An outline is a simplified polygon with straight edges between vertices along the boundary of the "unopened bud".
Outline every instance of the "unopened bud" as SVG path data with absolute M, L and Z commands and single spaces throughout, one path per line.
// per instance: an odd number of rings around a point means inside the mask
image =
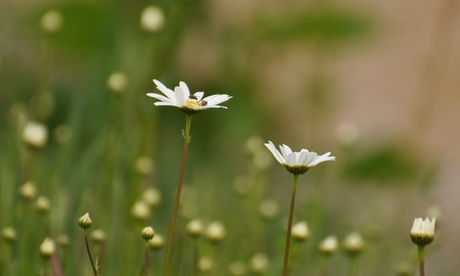
M 2 238 L 9 242 L 13 242 L 15 241 L 17 236 L 16 237 L 16 232 L 14 228 L 10 227 L 7 227 L 2 230 Z
M 51 204 L 49 199 L 47 197 L 43 196 L 39 196 L 36 201 L 35 206 L 38 212 L 43 214 L 49 212 Z
M 195 238 L 201 235 L 203 231 L 203 223 L 198 219 L 192 219 L 186 226 L 186 230 L 191 236 Z
M 152 187 L 145 190 L 145 191 L 142 196 L 142 200 L 146 203 L 151 207 L 154 207 L 158 205 L 161 201 L 161 194 L 157 188 Z
M 36 187 L 34 183 L 30 181 L 28 181 L 19 188 L 19 193 L 22 198 L 26 200 L 32 200 L 36 197 L 37 193 L 37 191 Z
M 40 23 L 42 30 L 48 33 L 56 33 L 61 30 L 64 21 L 61 13 L 57 10 L 48 10 L 41 18 Z
M 45 239 L 40 246 L 39 250 L 42 257 L 47 258 L 51 257 L 54 254 L 56 250 L 56 246 L 54 241 L 50 238 L 45 238 Z
M 310 234 L 308 226 L 306 222 L 304 221 L 300 221 L 302 222 L 299 222 L 292 227 L 291 234 L 294 239 L 298 241 L 303 241 L 309 238 L 310 236 Z
M 147 241 L 151 240 L 155 235 L 154 229 L 151 227 L 146 227 L 141 231 L 142 237 L 143 239 Z
M 225 237 L 226 233 L 224 225 L 219 221 L 215 221 L 213 222 L 212 222 L 208 225 L 205 233 L 205 237 L 209 240 L 213 242 L 218 242 L 222 240 Z
M 134 219 L 141 221 L 144 221 L 148 219 L 150 215 L 150 209 L 148 205 L 143 201 L 136 201 L 131 210 L 131 213 Z
M 90 235 L 90 237 L 93 241 L 97 243 L 101 243 L 105 241 L 106 239 L 106 234 L 104 230 L 100 229 L 95 229 L 97 230 L 92 231 Z
M 87 229 L 91 227 L 92 223 L 92 221 L 89 215 L 89 213 L 87 213 L 84 215 L 78 220 L 79 224 L 80 227 L 86 230 Z
M 164 239 L 160 234 L 156 234 L 152 239 L 148 241 L 148 246 L 153 249 L 155 250 L 159 250 L 163 248 L 164 244 Z
M 327 237 L 320 243 L 319 248 L 322 253 L 329 255 L 335 253 L 338 249 L 338 241 L 336 236 L 332 235 L 331 235 Z
M 266 272 L 268 267 L 269 261 L 268 257 L 264 254 L 262 253 L 258 253 L 251 258 L 250 263 L 250 269 L 254 272 L 258 274 L 262 274 Z
M 33 148 L 38 149 L 43 148 L 46 144 L 48 137 L 48 131 L 45 125 L 35 122 L 28 122 L 25 126 L 22 133 L 22 138 L 25 143 L 29 146 Z
M 140 24 L 142 29 L 147 32 L 152 33 L 158 32 L 159 31 L 163 28 L 165 21 L 165 17 L 163 11 L 159 7 L 152 5 L 144 8 L 141 13 Z

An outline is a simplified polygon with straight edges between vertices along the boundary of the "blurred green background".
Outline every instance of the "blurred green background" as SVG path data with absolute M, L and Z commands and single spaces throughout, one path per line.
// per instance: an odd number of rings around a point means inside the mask
M 205 222 L 222 221 L 228 234 L 218 245 L 201 238 L 198 242 L 200 256 L 211 256 L 216 264 L 212 271 L 201 275 L 232 275 L 229 268 L 235 260 L 249 265 L 246 275 L 279 275 L 282 264 L 286 221 L 292 178 L 262 145 L 270 139 L 277 145 L 285 143 L 296 151 L 305 148 L 321 153 L 329 151 L 338 159 L 314 168 L 300 178 L 294 221 L 307 220 L 311 233 L 309 240 L 293 246 L 291 275 L 317 275 L 320 268 L 319 242 L 329 235 L 337 235 L 341 243 L 347 234 L 356 231 L 364 237 L 366 243 L 359 260 L 358 275 L 416 275 L 416 247 L 410 242 L 409 231 L 415 217 L 435 214 L 438 220 L 436 240 L 427 249 L 426 271 L 428 275 L 453 275 L 459 268 L 455 257 L 459 255 L 457 204 L 458 130 L 454 127 L 458 112 L 458 56 L 453 50 L 459 43 L 458 4 L 454 1 L 410 2 L 386 1 L 206 1 L 202 0 L 144 1 L 108 1 L 1 1 L 0 10 L 0 228 L 13 227 L 17 233 L 16 241 L 1 240 L 0 262 L 2 275 L 39 275 L 44 267 L 37 249 L 45 237 L 66 234 L 71 243 L 57 251 L 65 275 L 92 275 L 77 219 L 89 211 L 95 228 L 104 230 L 108 236 L 103 244 L 93 244 L 94 250 L 103 249 L 100 258 L 102 275 L 134 275 L 141 270 L 144 246 L 139 230 L 148 225 L 167 238 L 180 163 L 185 115 L 176 108 L 153 106 L 155 100 L 146 96 L 148 92 L 159 93 L 152 81 L 155 77 L 171 89 L 183 80 L 192 91 L 234 96 L 224 104 L 229 110 L 209 110 L 193 116 L 190 145 L 173 259 L 174 275 L 191 275 L 193 243 L 184 230 L 189 219 L 200 218 Z M 132 217 L 132 207 L 150 187 L 161 192 L 161 202 L 144 218 Z M 45 147 L 33 148 L 22 138 L 24 128 L 30 120 L 47 126 L 48 138 Z M 51 201 L 49 212 L 37 213 L 34 195 L 30 200 L 20 196 L 19 188 L 28 181 L 34 182 L 38 193 Z M 329 275 L 347 275 L 347 258 L 342 249 L 331 259 Z M 251 271 L 249 259 L 257 253 L 265 253 L 270 261 L 265 273 Z M 268 199 L 277 203 L 280 211 L 267 218 L 259 214 L 260 204 Z M 163 251 L 152 251 L 151 275 L 162 273 L 164 255 Z

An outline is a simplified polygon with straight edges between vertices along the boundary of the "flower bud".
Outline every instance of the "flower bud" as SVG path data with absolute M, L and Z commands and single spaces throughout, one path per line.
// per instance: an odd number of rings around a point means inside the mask
M 121 93 L 125 91 L 127 86 L 128 82 L 126 75 L 122 72 L 117 71 L 111 74 L 107 81 L 107 85 L 112 92 L 117 93 Z
M 92 221 L 89 215 L 89 213 L 86 213 L 86 214 L 79 218 L 78 222 L 80 227 L 86 230 L 87 229 L 91 227 L 92 223 Z
M 143 239 L 147 241 L 151 240 L 155 235 L 154 229 L 153 228 L 149 226 L 150 227 L 146 227 L 141 231 L 142 237 Z
M 302 222 L 299 222 L 292 227 L 291 234 L 292 238 L 300 242 L 305 240 L 309 238 L 310 236 L 310 232 L 307 223 L 304 221 L 300 221 Z
M 247 271 L 247 267 L 245 263 L 240 261 L 234 261 L 236 262 L 232 262 L 229 267 L 229 271 L 232 276 L 240 276 L 245 275 Z
M 434 239 L 435 226 L 436 218 L 432 218 L 431 222 L 428 217 L 424 220 L 421 218 L 415 218 L 410 234 L 413 243 L 420 246 L 424 246 L 430 244 Z
M 11 227 L 7 227 L 2 230 L 2 238 L 9 242 L 13 242 L 15 241 L 17 236 L 16 233 L 15 229 Z
M 351 254 L 356 254 L 361 252 L 364 246 L 364 241 L 362 237 L 359 233 L 353 232 L 346 237 L 344 243 L 344 247 L 345 251 Z
M 99 243 L 105 242 L 106 238 L 106 234 L 104 230 L 100 229 L 95 229 L 97 230 L 92 231 L 90 235 L 90 237 L 94 242 Z
M 22 138 L 24 142 L 24 143 L 33 148 L 38 149 L 43 148 L 46 144 L 48 137 L 48 131 L 45 125 L 41 124 L 42 123 L 32 122 L 33 121 L 26 123 L 22 133 Z
M 36 197 L 37 193 L 37 190 L 35 185 L 32 181 L 28 181 L 19 188 L 19 193 L 21 197 L 25 200 L 32 200 Z
M 140 24 L 142 29 L 147 32 L 152 33 L 154 33 L 160 31 L 163 27 L 165 23 L 165 17 L 163 11 L 159 7 L 152 5 L 144 8 L 141 13 Z
M 142 196 L 142 200 L 151 207 L 154 207 L 158 205 L 161 201 L 161 194 L 157 188 L 151 187 L 144 191 L 143 195 Z
M 155 166 L 155 164 L 153 160 L 148 156 L 141 156 L 143 157 L 139 157 L 135 162 L 135 168 L 138 173 L 145 176 L 152 174 L 154 170 Z
M 144 221 L 148 219 L 150 215 L 150 209 L 148 205 L 143 201 L 136 201 L 131 210 L 131 213 L 134 219 L 141 221 Z
M 199 271 L 204 272 L 210 272 L 213 270 L 214 266 L 214 261 L 211 257 L 207 257 L 205 256 L 200 258 L 197 265 L 199 270 Z
M 62 234 L 60 235 L 56 238 L 56 240 L 57 244 L 62 247 L 65 247 L 69 245 L 70 243 L 70 239 L 68 235 Z
M 39 196 L 36 201 L 35 206 L 38 212 L 42 214 L 49 212 L 51 204 L 49 199 L 47 197 L 43 196 Z
M 152 239 L 148 241 L 148 246 L 153 249 L 155 250 L 159 250 L 163 248 L 164 244 L 164 238 L 159 234 L 155 234 L 155 235 Z
M 56 250 L 56 246 L 54 241 L 50 238 L 45 238 L 45 239 L 42 243 L 39 248 L 40 254 L 43 256 L 41 257 L 47 258 L 51 257 L 55 252 Z
M 263 200 L 259 205 L 259 212 L 264 218 L 269 219 L 273 218 L 278 215 L 279 209 L 279 205 L 275 200 L 265 199 L 267 200 Z
M 332 235 L 331 235 L 327 237 L 320 243 L 319 248 L 322 253 L 329 255 L 335 253 L 338 249 L 338 241 L 336 236 Z
M 192 219 L 186 226 L 186 231 L 194 238 L 195 238 L 201 235 L 203 231 L 203 225 L 200 219 Z
M 250 270 L 258 274 L 262 274 L 266 272 L 268 267 L 269 261 L 268 257 L 264 254 L 262 253 L 258 253 L 251 258 L 250 263 Z
M 62 28 L 63 24 L 63 17 L 61 13 L 57 10 L 49 10 L 41 17 L 40 24 L 43 31 L 51 34 L 59 32 Z
M 206 229 L 205 236 L 207 239 L 213 242 L 218 242 L 220 241 L 225 237 L 226 233 L 224 225 L 219 221 L 214 221 L 209 224 Z

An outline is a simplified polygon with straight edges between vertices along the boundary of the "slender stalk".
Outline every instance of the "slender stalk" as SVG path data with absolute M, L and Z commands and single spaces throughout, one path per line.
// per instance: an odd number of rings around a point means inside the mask
M 148 242 L 146 242 L 145 247 L 145 256 L 144 271 L 145 276 L 148 276 Z
M 171 225 L 169 238 L 166 258 L 165 265 L 165 271 L 164 275 L 167 276 L 169 275 L 169 268 L 171 256 L 175 230 L 177 218 L 180 199 L 183 180 L 185 169 L 187 155 L 188 149 L 188 145 L 190 142 L 191 138 L 190 134 L 190 130 L 192 115 L 186 114 L 186 127 L 184 132 L 183 130 L 184 144 L 182 158 L 181 166 L 180 170 L 178 183 L 177 187 L 175 200 L 172 220 Z
M 291 200 L 289 216 L 287 231 L 286 239 L 285 252 L 284 257 L 283 276 L 286 276 L 288 271 L 288 265 L 289 253 L 291 234 L 292 222 L 293 218 L 294 208 L 295 203 L 296 189 L 299 175 L 295 174 L 294 177 L 294 182 L 292 190 Z
M 320 275 L 322 276 L 326 276 L 327 274 L 329 259 L 329 255 L 325 255 L 322 257 L 321 264 L 321 270 Z
M 425 275 L 424 270 L 424 245 L 420 245 L 418 246 L 418 250 L 419 268 L 419 274 L 420 276 L 424 276 Z
M 351 255 L 349 256 L 348 271 L 348 276 L 355 276 L 357 273 L 357 256 L 355 255 Z
M 84 230 L 85 240 L 86 249 L 91 263 L 92 269 L 94 273 L 95 276 L 99 276 L 98 275 L 97 269 L 93 261 L 93 259 L 90 250 L 87 236 L 87 232 L 85 228 Z

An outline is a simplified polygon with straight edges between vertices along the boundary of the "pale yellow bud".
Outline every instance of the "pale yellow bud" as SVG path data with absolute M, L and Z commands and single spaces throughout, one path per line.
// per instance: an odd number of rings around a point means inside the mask
M 51 204 L 50 200 L 47 197 L 43 196 L 39 196 L 36 201 L 35 206 L 38 212 L 41 213 L 45 213 L 49 212 Z
M 198 219 L 192 219 L 186 226 L 186 230 L 193 238 L 197 237 L 201 235 L 203 231 L 203 223 Z
M 346 237 L 343 245 L 346 252 L 347 251 L 349 253 L 357 253 L 361 252 L 364 246 L 364 241 L 362 237 L 359 233 L 353 232 Z
M 154 229 L 153 228 L 149 226 L 150 227 L 147 227 L 143 228 L 141 232 L 142 236 L 143 239 L 147 241 L 151 240 L 155 235 Z
M 131 210 L 132 217 L 136 219 L 136 220 L 143 221 L 147 220 L 150 216 L 150 209 L 148 205 L 143 201 L 136 201 Z
M 125 91 L 127 87 L 128 83 L 128 80 L 126 76 L 123 72 L 118 71 L 113 73 L 109 76 L 109 77 L 107 81 L 107 85 L 112 92 L 117 93 L 121 93 Z
M 336 236 L 332 235 L 331 235 L 327 237 L 320 243 L 319 247 L 320 251 L 324 253 L 325 254 L 331 254 L 335 253 L 338 249 L 338 240 Z
M 258 274 L 262 274 L 266 272 L 268 268 L 269 262 L 269 260 L 265 253 L 258 253 L 251 258 L 250 263 L 250 270 Z
M 310 232 L 307 223 L 304 221 L 302 221 L 297 223 L 292 227 L 291 232 L 291 237 L 298 241 L 303 241 L 309 238 L 310 236 Z
M 15 229 L 11 227 L 7 227 L 2 230 L 2 235 L 3 239 L 4 239 L 9 242 L 13 242 L 15 241 L 17 236 L 16 233 Z
M 45 239 L 42 243 L 39 248 L 40 254 L 43 256 L 41 257 L 47 258 L 51 257 L 55 252 L 56 250 L 56 246 L 54 241 L 50 238 L 45 238 Z
M 36 197 L 37 193 L 37 191 L 36 187 L 34 183 L 30 181 L 28 181 L 19 188 L 19 193 L 22 198 L 26 200 L 32 200 Z
M 155 166 L 155 164 L 151 157 L 145 156 L 138 158 L 135 163 L 135 168 L 137 171 L 139 173 L 146 176 L 152 174 L 154 170 Z
M 22 133 L 22 138 L 25 143 L 29 146 L 33 148 L 38 149 L 42 148 L 46 145 L 48 138 L 48 131 L 45 125 L 35 122 L 28 122 L 25 126 Z
M 214 260 L 210 257 L 205 256 L 200 258 L 197 265 L 199 270 L 202 272 L 210 272 L 213 270 L 214 266 Z
M 159 234 L 155 234 L 155 235 L 152 239 L 148 241 L 148 246 L 153 249 L 155 250 L 159 250 L 163 248 L 164 244 L 164 238 Z
M 207 227 L 205 233 L 205 237 L 209 240 L 213 242 L 218 242 L 222 240 L 225 237 L 226 233 L 224 225 L 219 221 L 213 221 L 215 222 L 211 222 Z
M 40 24 L 43 31 L 52 34 L 50 33 L 55 33 L 59 32 L 62 28 L 64 20 L 62 14 L 57 10 L 49 10 L 41 17 Z
M 145 31 L 147 32 L 154 33 L 160 31 L 163 27 L 165 23 L 165 17 L 162 9 L 156 6 L 152 5 L 144 8 L 141 13 L 140 24 L 141 28 Z
M 79 218 L 78 222 L 80 227 L 84 229 L 87 229 L 91 227 L 92 223 L 92 221 L 89 215 L 89 213 L 86 213 L 86 214 Z
M 259 211 L 261 215 L 265 218 L 269 219 L 273 218 L 277 216 L 279 212 L 279 205 L 275 200 L 265 199 L 267 200 L 263 200 L 259 205 Z
M 250 153 L 254 154 L 262 150 L 264 150 L 264 140 L 259 136 L 250 136 L 246 141 L 246 145 L 245 143 L 246 148 Z
M 143 195 L 142 196 L 142 200 L 151 207 L 154 207 L 158 205 L 161 201 L 161 194 L 159 190 L 153 187 L 151 187 L 144 191 Z
M 62 234 L 60 235 L 56 238 L 56 240 L 57 244 L 62 247 L 65 247 L 69 245 L 70 243 L 70 239 L 68 235 Z
M 92 231 L 90 235 L 90 238 L 95 242 L 100 243 L 105 242 L 106 238 L 106 234 L 104 230 L 100 229 L 95 229 L 97 230 Z
M 241 276 L 246 274 L 247 270 L 247 266 L 244 262 L 238 261 L 234 261 L 236 262 L 232 262 L 229 267 L 229 271 L 232 276 Z

